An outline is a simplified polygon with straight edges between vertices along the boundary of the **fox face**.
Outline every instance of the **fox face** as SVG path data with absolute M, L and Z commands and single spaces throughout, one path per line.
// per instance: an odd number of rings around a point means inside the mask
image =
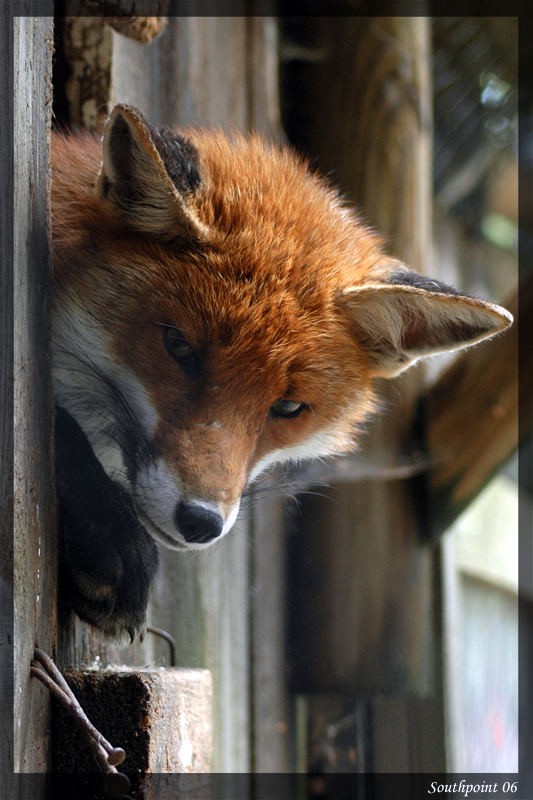
M 323 179 L 310 173 L 300 158 L 259 138 L 201 130 L 174 131 L 151 127 L 137 110 L 120 104 L 113 110 L 104 130 L 103 147 L 91 136 L 55 136 L 53 155 L 53 231 L 56 287 L 53 323 L 54 385 L 57 404 L 75 419 L 108 477 L 128 497 L 137 518 L 151 538 L 174 549 L 202 549 L 229 531 L 237 516 L 240 498 L 247 485 L 274 463 L 328 455 L 352 448 L 359 427 L 376 408 L 373 384 L 375 377 L 392 377 L 423 356 L 473 344 L 506 328 L 512 319 L 506 310 L 484 301 L 459 295 L 451 288 L 420 276 L 384 253 L 381 238 L 366 227 Z

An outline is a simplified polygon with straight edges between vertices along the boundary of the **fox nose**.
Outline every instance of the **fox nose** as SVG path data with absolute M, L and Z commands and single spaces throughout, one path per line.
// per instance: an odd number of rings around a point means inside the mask
M 177 507 L 175 517 L 177 527 L 187 542 L 204 543 L 210 542 L 220 536 L 222 532 L 224 521 L 222 515 L 215 510 L 193 501 L 185 500 L 181 500 Z

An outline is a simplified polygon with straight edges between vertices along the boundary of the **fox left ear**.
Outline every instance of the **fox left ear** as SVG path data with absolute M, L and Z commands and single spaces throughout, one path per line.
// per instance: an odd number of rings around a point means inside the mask
M 384 283 L 371 283 L 345 289 L 338 298 L 339 305 L 348 318 L 353 335 L 368 355 L 372 376 L 394 377 L 422 357 L 463 348 L 477 343 L 506 329 L 513 321 L 512 315 L 504 308 L 486 301 L 458 294 L 453 288 L 419 275 L 401 266 L 389 274 Z
M 137 109 L 126 105 L 116 105 L 105 124 L 103 139 L 103 163 L 96 187 L 96 195 L 104 205 L 130 228 L 167 241 L 174 239 L 205 239 L 209 230 L 197 217 L 192 200 L 201 180 L 198 165 L 198 154 L 191 142 L 170 129 L 151 127 Z

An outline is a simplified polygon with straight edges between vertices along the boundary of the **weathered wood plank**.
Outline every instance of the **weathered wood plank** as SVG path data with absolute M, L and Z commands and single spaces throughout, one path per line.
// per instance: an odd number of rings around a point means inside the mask
M 410 771 L 425 738 L 424 768 L 436 770 L 444 768 L 443 710 L 431 700 L 412 701 L 412 694 L 439 693 L 439 676 L 435 645 L 438 635 L 432 614 L 432 602 L 437 591 L 432 550 L 420 544 L 422 496 L 417 495 L 415 481 L 380 481 L 379 477 L 349 485 L 343 482 L 325 491 L 326 501 L 314 496 L 302 499 L 303 516 L 292 542 L 290 585 L 292 654 L 295 664 L 293 688 L 299 692 L 334 692 L 346 695 L 365 690 L 397 696 L 372 697 L 368 709 L 376 746 L 372 769 Z M 368 221 L 386 236 L 390 251 L 420 272 L 431 272 L 431 96 L 429 82 L 429 30 L 427 18 L 360 18 L 320 21 L 319 49 L 330 56 L 317 64 L 313 92 L 320 113 L 310 114 L 306 145 L 323 172 L 333 172 Z M 424 373 L 416 369 L 379 389 L 386 412 L 363 439 L 364 452 L 372 463 L 401 464 L 418 445 L 412 440 L 411 425 Z M 398 750 L 398 731 L 389 721 L 396 718 L 400 730 L 409 731 L 409 748 Z
M 174 635 L 178 644 L 178 664 L 206 667 L 213 673 L 215 705 L 214 769 L 220 771 L 237 772 L 249 769 L 249 741 L 248 554 L 246 531 L 238 530 L 209 552 L 199 557 L 180 557 L 168 551 L 163 552 L 159 578 L 154 589 L 149 621 Z M 245 20 L 240 18 L 186 18 L 170 19 L 167 29 L 157 41 L 144 45 L 113 33 L 109 108 L 117 101 L 137 105 L 152 121 L 169 124 L 203 123 L 245 128 L 247 123 L 247 30 Z M 117 660 L 132 664 L 168 664 L 167 650 L 148 634 L 143 643 L 122 649 L 112 646 L 72 616 L 60 628 L 59 659 L 62 665 L 92 662 L 98 656 L 100 664 Z M 93 107 L 89 93 L 86 102 Z
M 13 99 L 12 95 L 13 75 L 13 18 L 10 3 L 5 15 L 4 23 L 0 28 L 0 69 L 5 79 L 0 84 L 0 103 L 4 111 L 0 118 L 0 174 L 2 178 L 0 186 L 0 415 L 0 544 L 2 552 L 0 565 L 0 795 L 7 797 L 15 795 L 12 783 L 13 759 L 13 519 L 13 332 Z
M 132 789 L 142 800 L 156 800 L 150 781 L 145 781 L 146 774 L 163 773 L 205 773 L 210 771 L 212 730 L 211 709 L 211 676 L 207 670 L 163 669 L 113 667 L 99 670 L 69 670 L 65 677 L 92 723 L 113 745 L 124 749 L 126 758 L 119 768 L 132 780 Z M 94 773 L 93 755 L 88 750 L 83 735 L 70 715 L 59 704 L 54 704 L 54 770 L 60 773 Z M 81 800 L 84 795 L 81 791 L 77 796 Z
M 250 553 L 250 634 L 251 662 L 250 671 L 252 712 L 251 716 L 252 768 L 255 774 L 290 773 L 293 738 L 291 707 L 287 689 L 286 644 L 286 555 L 285 522 L 286 500 L 275 494 L 264 496 L 259 494 L 253 497 L 250 519 L 251 548 Z M 249 43 L 249 128 L 261 132 L 279 143 L 285 138 L 281 125 L 280 114 L 278 55 L 279 48 L 277 20 L 267 17 L 254 17 L 247 20 Z M 259 781 L 254 785 L 258 800 L 268 796 L 269 788 Z
M 269 136 L 279 143 L 286 139 L 281 122 L 279 87 L 279 33 L 277 20 L 271 17 L 250 17 L 247 22 L 248 28 L 250 62 L 248 80 L 250 88 L 249 95 L 250 106 L 249 111 L 250 127 Z
M 292 735 L 290 705 L 287 689 L 286 638 L 286 588 L 285 503 L 281 497 L 257 499 L 251 521 L 252 544 L 251 555 L 251 584 L 253 588 L 250 606 L 251 634 L 252 680 L 253 728 L 250 732 L 253 740 L 252 765 L 253 773 L 282 773 L 291 771 L 291 757 Z
M 247 50 L 246 19 L 238 17 L 191 17 L 169 18 L 168 26 L 159 39 L 145 46 L 114 34 L 113 40 L 112 103 L 121 102 L 137 104 L 152 121 L 180 126 L 193 125 L 219 126 L 226 129 L 246 127 L 248 118 L 247 87 Z
M 518 320 L 514 325 L 499 338 L 462 354 L 428 391 L 422 400 L 429 460 L 435 465 L 430 474 L 432 535 L 441 534 L 481 490 L 500 466 L 511 456 L 518 444 L 519 397 L 518 392 Z M 533 283 L 521 289 L 520 308 L 524 327 L 533 333 Z M 521 373 L 520 399 L 523 403 L 530 402 L 533 389 L 531 354 L 529 349 Z M 516 316 L 518 309 L 518 296 L 506 305 Z M 521 433 L 524 437 L 529 431 L 521 429 Z
M 53 43 L 51 18 L 19 17 L 14 18 L 14 219 L 15 223 L 14 244 L 14 473 L 13 478 L 14 508 L 15 696 L 14 704 L 15 734 L 14 769 L 23 772 L 44 772 L 48 770 L 47 747 L 49 732 L 48 699 L 30 678 L 29 667 L 35 642 L 52 650 L 55 642 L 56 551 L 55 518 L 55 498 L 53 488 L 51 384 L 48 344 L 49 310 L 49 195 L 48 140 L 51 111 L 51 66 Z
M 183 555 L 161 550 L 161 566 L 149 613 L 151 623 L 168 631 L 176 638 L 178 664 L 184 666 L 209 668 L 213 677 L 214 716 L 213 767 L 215 772 L 247 772 L 250 768 L 249 726 L 250 722 L 248 598 L 249 588 L 248 566 L 249 557 L 245 518 L 231 533 L 206 553 Z M 198 18 L 169 18 L 168 27 L 156 41 L 144 46 L 113 33 L 112 102 L 126 102 L 137 106 L 154 122 L 177 125 L 199 124 L 246 129 L 248 121 L 248 96 L 247 91 L 248 57 L 246 20 L 238 17 Z M 164 645 L 147 638 L 144 654 L 162 664 L 166 655 Z
M 295 639 L 296 689 L 322 692 L 373 689 L 377 691 L 428 690 L 433 674 L 427 659 L 432 647 L 430 604 L 432 577 L 430 550 L 420 547 L 418 510 L 411 480 L 374 481 L 365 480 L 349 485 L 343 482 L 324 492 L 327 501 L 315 496 L 302 499 L 301 537 L 295 538 L 291 562 L 294 568 L 295 592 L 292 629 Z M 331 19 L 323 29 L 323 48 L 331 57 L 317 71 L 316 89 L 321 111 L 312 117 L 309 149 L 318 155 L 321 170 L 335 173 L 370 222 L 387 237 L 390 251 L 420 271 L 429 270 L 431 161 L 430 157 L 431 115 L 428 68 L 428 21 L 421 18 Z M 410 439 L 410 427 L 423 375 L 415 369 L 395 381 L 378 386 L 388 413 L 370 426 L 362 444 L 370 462 L 400 464 L 416 445 Z M 342 77 L 350 74 L 349 89 Z M 316 632 L 322 637 L 317 647 Z

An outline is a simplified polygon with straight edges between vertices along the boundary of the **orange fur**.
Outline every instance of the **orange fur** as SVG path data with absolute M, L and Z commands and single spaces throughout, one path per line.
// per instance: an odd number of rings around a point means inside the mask
M 346 285 L 360 282 L 377 268 L 382 257 L 379 238 L 357 222 L 332 191 L 306 172 L 306 167 L 286 151 L 274 149 L 255 137 L 248 141 L 239 135 L 235 142 L 209 132 L 188 132 L 199 149 L 208 184 L 198 199 L 199 218 L 216 230 L 214 240 L 200 252 L 180 252 L 117 227 L 95 200 L 94 191 L 101 156 L 99 143 L 90 137 L 72 139 L 54 136 L 53 225 L 56 281 L 75 293 L 80 303 L 99 314 L 112 334 L 114 355 L 129 366 L 148 389 L 161 420 L 156 435 L 157 446 L 174 468 L 190 473 L 189 483 L 204 494 L 216 463 L 209 451 L 231 452 L 231 462 L 220 467 L 215 491 L 235 496 L 242 490 L 248 470 L 266 453 L 306 437 L 317 426 L 338 425 L 338 450 L 350 444 L 353 424 L 362 421 L 373 407 L 373 396 L 365 364 L 335 306 L 335 295 Z M 210 382 L 218 388 L 202 387 L 202 396 L 189 397 L 179 369 L 161 349 L 159 321 L 178 325 L 192 345 L 205 351 Z M 307 401 L 314 413 L 291 420 L 268 421 L 268 409 L 275 400 L 286 395 Z M 224 417 L 223 436 L 214 431 L 205 446 L 206 433 L 195 433 L 196 422 Z
M 181 196 L 161 184 L 162 160 L 155 156 L 151 136 L 138 113 L 120 106 L 113 119 L 126 118 L 136 140 L 146 181 L 153 181 L 153 193 L 166 192 L 165 203 L 175 202 L 176 222 L 166 241 L 153 220 L 158 235 L 151 236 L 134 228 L 143 206 L 118 208 L 104 197 L 111 168 L 104 162 L 115 157 L 110 144 L 98 179 L 102 157 L 101 144 L 91 136 L 53 136 L 53 234 L 57 295 L 80 305 L 106 331 L 110 358 L 134 374 L 146 391 L 157 416 L 152 448 L 188 493 L 216 503 L 226 512 L 238 500 L 252 469 L 274 451 L 293 449 L 322 433 L 328 441 L 316 444 L 316 454 L 340 451 L 352 446 L 354 431 L 377 405 L 371 379 L 378 373 L 369 354 L 368 339 L 379 355 L 382 340 L 393 337 L 359 330 L 349 308 L 357 302 L 356 287 L 384 283 L 398 265 L 384 254 L 381 238 L 362 223 L 323 179 L 310 173 L 306 164 L 287 149 L 276 147 L 259 137 L 192 129 L 182 132 L 197 150 L 201 183 L 195 191 Z M 161 325 L 177 326 L 202 361 L 201 379 L 191 380 L 162 347 Z M 280 397 L 308 404 L 309 408 L 294 419 L 274 418 L 268 412 Z M 434 323 L 421 312 L 411 326 L 416 335 Z M 408 299 L 423 294 L 440 303 L 439 295 L 418 288 L 407 295 Z M 185 217 L 193 221 L 181 240 L 174 235 Z M 488 303 L 483 313 L 497 316 Z M 349 291 L 347 303 L 340 299 Z

